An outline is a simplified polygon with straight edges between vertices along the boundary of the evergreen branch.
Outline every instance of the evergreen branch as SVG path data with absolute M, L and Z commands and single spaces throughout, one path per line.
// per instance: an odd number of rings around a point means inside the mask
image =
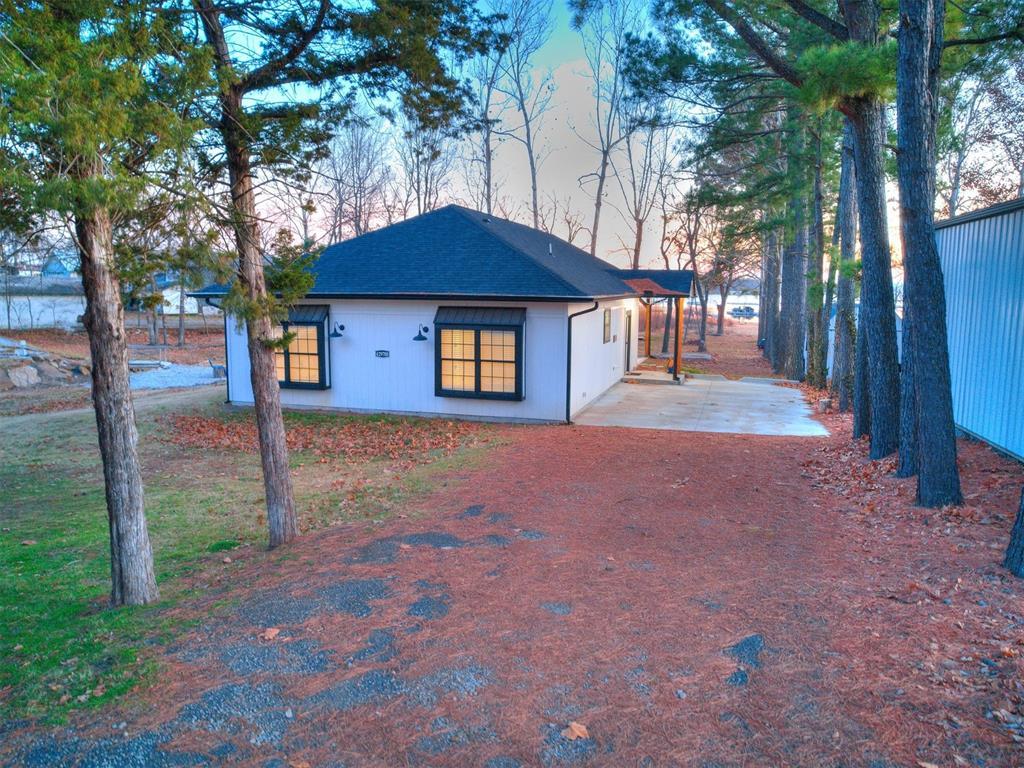
M 275 85 L 277 75 L 298 60 L 321 32 L 329 10 L 331 6 L 330 0 L 320 0 L 316 17 L 313 22 L 284 53 L 277 57 L 269 60 L 264 64 L 246 75 L 242 80 L 240 85 L 243 92 L 262 89 Z
M 707 6 L 723 21 L 730 25 L 735 31 L 761 60 L 780 77 L 795 86 L 800 87 L 803 83 L 803 79 L 796 68 L 776 53 L 772 46 L 733 8 L 720 0 L 706 0 Z
M 1016 40 L 1024 42 L 1024 22 L 1019 21 L 1014 27 L 1006 31 L 985 36 L 969 38 L 955 38 L 947 39 L 943 45 L 943 49 L 957 46 L 980 45 L 984 45 L 1009 40 Z
M 823 30 L 839 40 L 844 41 L 849 40 L 849 32 L 846 26 L 800 0 L 785 0 L 786 4 L 800 17 Z

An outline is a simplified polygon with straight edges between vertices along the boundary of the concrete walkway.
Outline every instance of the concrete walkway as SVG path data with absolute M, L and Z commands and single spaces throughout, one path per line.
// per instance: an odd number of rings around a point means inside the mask
M 828 436 L 826 428 L 814 419 L 799 390 L 770 383 L 764 379 L 744 379 L 736 381 L 715 377 L 689 378 L 683 386 L 649 386 L 625 383 L 618 383 L 577 416 L 573 422 L 580 425 L 628 427 L 703 432 L 787 436 Z

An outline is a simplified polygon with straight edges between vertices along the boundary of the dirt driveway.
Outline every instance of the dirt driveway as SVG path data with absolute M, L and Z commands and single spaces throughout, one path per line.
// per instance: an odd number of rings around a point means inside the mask
M 0 751 L 12 765 L 451 766 L 860 766 L 949 765 L 1010 766 L 1020 757 L 1007 731 L 985 714 L 998 707 L 1015 673 L 1016 659 L 964 660 L 961 635 L 947 635 L 956 620 L 966 636 L 978 633 L 975 614 L 1007 623 L 992 611 L 996 594 L 1004 615 L 1022 606 L 1020 588 L 1000 575 L 986 539 L 1006 531 L 958 531 L 956 540 L 919 538 L 888 524 L 880 535 L 843 511 L 840 493 L 825 488 L 807 460 L 834 438 L 731 437 L 606 428 L 508 427 L 508 440 L 482 468 L 452 477 L 448 487 L 407 511 L 408 516 L 371 532 L 340 527 L 308 537 L 281 554 L 240 568 L 233 589 L 203 595 L 189 609 L 205 617 L 197 630 L 169 651 L 162 679 L 127 711 L 89 714 L 66 729 L 10 731 Z M 948 602 L 890 600 L 916 568 L 923 578 L 960 579 Z M 922 671 L 939 651 L 954 667 L 938 670 L 971 682 L 970 689 L 930 686 Z M 572 720 L 586 726 L 590 737 L 568 740 L 561 732 Z

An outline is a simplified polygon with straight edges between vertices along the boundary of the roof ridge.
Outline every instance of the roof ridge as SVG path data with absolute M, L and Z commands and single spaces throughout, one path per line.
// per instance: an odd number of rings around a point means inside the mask
M 510 220 L 471 210 L 455 204 L 449 205 L 465 219 L 469 221 L 479 229 L 500 240 L 507 246 L 528 259 L 554 278 L 565 287 L 581 294 L 581 298 L 585 297 L 586 291 L 582 291 L 578 286 L 571 283 L 548 266 L 520 247 L 496 231 L 485 227 L 482 222 L 476 220 L 470 214 L 474 213 L 484 216 L 492 217 L 504 222 L 514 224 L 558 240 L 571 248 L 577 247 L 571 244 L 561 240 L 555 236 Z M 589 255 L 577 248 L 582 253 Z

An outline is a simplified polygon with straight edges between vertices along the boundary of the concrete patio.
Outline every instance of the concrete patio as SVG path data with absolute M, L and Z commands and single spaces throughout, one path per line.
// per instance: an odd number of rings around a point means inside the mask
M 814 419 L 799 390 L 771 383 L 769 379 L 746 378 L 736 381 L 717 376 L 702 376 L 687 379 L 684 385 L 676 387 L 646 386 L 629 383 L 619 383 L 575 417 L 574 423 L 581 425 L 626 427 L 701 432 L 786 436 L 828 436 L 828 430 Z

